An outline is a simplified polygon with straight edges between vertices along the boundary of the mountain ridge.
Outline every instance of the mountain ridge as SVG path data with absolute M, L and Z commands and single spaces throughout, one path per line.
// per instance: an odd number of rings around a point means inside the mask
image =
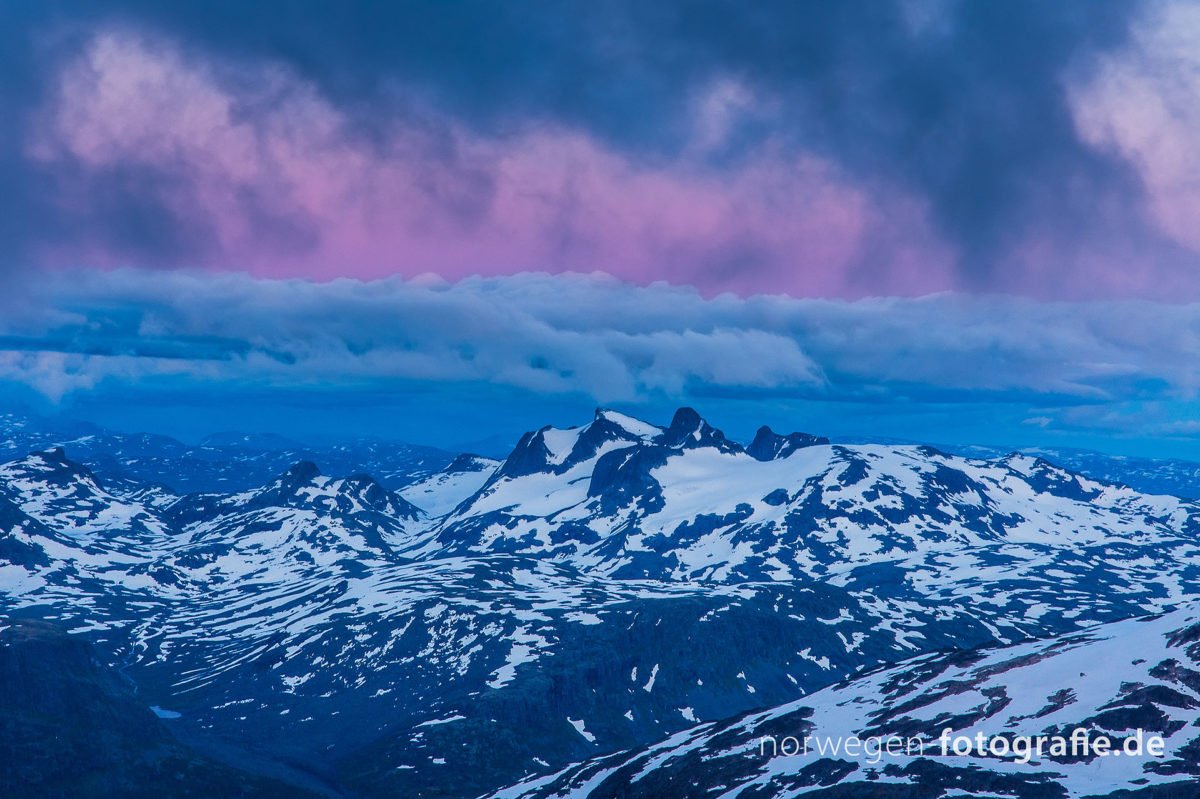
M 1097 481 L 1028 456 L 966 459 L 927 447 L 829 444 L 817 436 L 759 431 L 748 446 L 731 440 L 686 408 L 664 428 L 600 408 L 586 426 L 532 430 L 504 463 L 474 456 L 449 457 L 435 473 L 418 470 L 396 491 L 368 476 L 326 477 L 311 460 L 291 461 L 255 488 L 184 494 L 93 473 L 61 453 L 0 463 L 0 513 L 14 519 L 0 550 L 17 553 L 0 565 L 0 589 L 5 615 L 37 615 L 87 637 L 156 703 L 179 712 L 178 727 L 225 743 L 260 742 L 277 756 L 320 761 L 325 780 L 371 795 L 431 796 L 482 793 L 607 752 L 636 749 L 703 723 L 790 701 L 865 671 L 932 652 L 1014 644 L 1168 609 L 1200 594 L 1200 505 Z M 515 731 L 493 753 L 472 744 L 490 730 Z

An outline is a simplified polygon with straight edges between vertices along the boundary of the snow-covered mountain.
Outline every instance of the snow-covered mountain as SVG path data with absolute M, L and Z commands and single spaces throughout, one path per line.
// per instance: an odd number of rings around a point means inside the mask
M 28 413 L 0 410 L 0 463 L 35 452 L 61 448 L 71 460 L 85 465 L 111 488 L 122 484 L 167 486 L 178 492 L 240 492 L 258 487 L 297 462 L 315 461 L 332 474 L 368 473 L 384 485 L 394 490 L 441 471 L 456 454 L 434 448 L 379 440 L 362 439 L 321 446 L 303 444 L 276 436 L 231 434 L 209 436 L 198 445 L 189 445 L 164 435 L 118 433 L 87 424 L 47 420 Z
M 1187 460 L 1176 458 L 1152 458 L 1110 454 L 1074 448 L 1023 447 L 1016 451 L 1021 454 L 1042 458 L 1055 464 L 1103 481 L 1127 485 L 1143 493 L 1164 494 L 1195 499 L 1200 498 L 1200 460 Z M 946 451 L 970 457 L 993 459 L 1008 454 L 1013 450 L 975 445 L 947 447 Z
M 142 481 L 85 467 L 60 448 L 31 453 L 0 467 L 0 607 L 9 617 L 35 617 L 86 635 L 154 704 L 178 714 L 176 728 L 313 772 L 322 782 L 369 796 L 473 796 L 601 754 L 645 746 L 692 726 L 791 701 L 856 674 L 927 653 L 1017 643 L 1172 607 L 1200 595 L 1200 505 L 1089 479 L 1028 456 L 973 460 L 918 446 L 836 446 L 817 436 L 761 430 L 748 445 L 732 441 L 687 408 L 664 428 L 603 409 L 584 427 L 531 431 L 502 463 L 466 455 L 431 473 L 424 464 L 387 484 L 370 476 L 330 477 L 303 459 L 246 489 L 178 494 L 167 480 Z
M 929 655 L 830 687 L 795 702 L 728 721 L 697 726 L 643 750 L 599 758 L 497 793 L 496 799 L 708 797 L 946 797 L 979 796 L 1016 798 L 1101 796 L 1184 797 L 1196 795 L 1200 766 L 1200 609 L 1193 603 L 1170 613 L 1115 622 L 1070 635 L 997 649 Z M 1090 741 L 1106 740 L 1104 748 L 1069 743 L 1076 730 L 1086 731 Z
M 664 429 L 603 411 L 586 427 L 569 430 L 547 428 L 528 435 L 484 487 L 434 526 L 424 553 L 521 553 L 615 579 L 649 579 L 687 585 L 792 584 L 811 580 L 845 589 L 882 618 L 912 619 L 923 610 L 963 608 L 1003 641 L 1169 606 L 1196 591 L 1200 504 L 1171 497 L 1144 495 L 1123 486 L 1097 482 L 1028 456 L 1014 455 L 990 461 L 963 458 L 916 446 L 833 446 L 801 433 L 783 437 L 763 428 L 748 448 L 730 441 L 686 408 Z
M 666 429 L 601 410 L 591 424 L 570 430 L 545 429 L 526 435 L 484 488 L 439 523 L 433 549 L 463 552 L 507 551 L 535 554 L 614 576 L 709 582 L 782 581 L 811 576 L 836 579 L 864 565 L 919 559 L 995 546 L 1021 547 L 1020 556 L 1042 547 L 1139 546 L 1164 539 L 1189 539 L 1200 527 L 1199 505 L 1091 480 L 1035 458 L 1016 455 L 993 461 L 965 459 L 918 446 L 834 446 L 804 433 L 782 437 L 763 427 L 748 448 L 730 441 L 689 409 L 682 409 Z

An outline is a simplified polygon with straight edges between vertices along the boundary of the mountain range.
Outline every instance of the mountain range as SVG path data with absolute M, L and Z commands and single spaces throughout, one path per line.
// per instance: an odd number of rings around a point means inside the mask
M 815 784 L 840 797 L 885 779 L 898 796 L 948 796 L 958 789 L 1016 796 L 1081 796 L 1096 787 L 1096 763 L 1075 764 L 1031 793 L 1005 763 L 890 762 L 894 773 L 828 763 L 802 766 L 730 755 L 765 729 L 912 729 L 954 711 L 957 726 L 1093 723 L 1115 708 L 1137 707 L 1135 718 L 1167 728 L 1173 766 L 1129 763 L 1116 789 L 1167 790 L 1194 770 L 1192 658 L 1186 632 L 1200 591 L 1200 503 L 1068 469 L 1027 453 L 973 458 L 916 445 L 833 444 L 820 436 L 760 429 L 750 442 L 732 441 L 689 408 L 664 427 L 604 409 L 579 428 L 531 430 L 503 460 L 372 441 L 320 448 L 229 435 L 194 447 L 158 437 L 44 428 L 13 413 L 1 420 L 8 459 L 0 468 L 0 610 L 12 629 L 90 646 L 95 702 L 154 708 L 128 740 L 167 740 L 195 762 L 215 762 L 235 790 L 370 797 L 710 795 L 787 796 Z M 1126 644 L 1147 655 L 1105 671 L 1106 682 L 1087 689 L 1031 666 L 1057 657 L 1124 658 Z M 32 648 L 44 671 L 77 670 L 78 650 L 58 645 Z M 1017 718 L 1014 710 L 1060 689 L 1077 692 L 1060 712 Z M 4 740 L 28 740 L 29 729 L 6 722 Z M 996 775 L 964 789 L 962 769 Z M 118 739 L 128 714 L 104 712 Z M 82 773 L 66 795 L 94 795 Z M 29 702 L 45 690 L 29 682 Z

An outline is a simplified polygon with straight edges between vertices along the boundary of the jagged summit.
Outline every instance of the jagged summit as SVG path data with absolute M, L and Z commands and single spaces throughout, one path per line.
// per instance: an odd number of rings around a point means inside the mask
M 764 425 L 758 429 L 753 440 L 746 448 L 746 452 L 757 460 L 762 461 L 767 461 L 786 457 L 796 450 L 809 446 L 826 445 L 830 443 L 828 438 L 797 432 L 784 435 L 776 433 L 768 426 Z
M 540 430 L 524 433 L 502 464 L 498 472 L 500 476 L 516 477 L 540 471 L 548 465 L 550 458 L 550 452 L 545 443 L 545 432 L 553 428 L 546 427 Z
M 39 491 L 42 495 L 69 496 L 78 499 L 103 493 L 104 489 L 89 468 L 70 459 L 61 446 L 31 453 L 24 457 L 0 466 L 0 494 L 7 489 L 10 493 L 20 486 Z
M 367 509 L 386 513 L 404 520 L 414 520 L 420 516 L 420 510 L 397 494 L 387 489 L 371 475 L 360 473 L 341 478 L 324 476 L 319 467 L 311 461 L 304 460 L 293 464 L 275 481 L 257 492 L 252 493 L 246 504 L 250 507 L 292 507 L 314 509 L 328 508 L 347 513 Z
M 650 438 L 661 433 L 662 428 L 629 415 L 606 408 L 597 408 L 594 415 L 594 421 L 605 421 L 622 429 L 630 434 L 644 438 Z
M 82 464 L 76 462 L 69 458 L 63 447 L 54 447 L 46 450 L 32 452 L 25 457 L 12 462 L 7 466 L 15 471 L 23 471 L 30 474 L 39 473 L 45 478 L 52 476 L 63 478 L 80 477 L 95 480 L 91 470 Z
M 662 435 L 662 429 L 637 419 L 611 410 L 601 408 L 596 410 L 591 422 L 581 427 L 557 428 L 549 426 L 524 434 L 498 471 L 498 476 L 517 477 L 545 471 L 560 474 L 616 445 L 650 444 Z
M 672 449 L 712 448 L 725 453 L 747 453 L 759 461 L 782 458 L 803 447 L 829 443 L 828 439 L 804 433 L 776 434 L 767 427 L 760 428 L 753 442 L 746 447 L 726 437 L 723 432 L 709 423 L 693 408 L 684 406 L 676 410 L 669 425 L 665 428 L 610 409 L 597 408 L 591 422 L 581 427 L 559 428 L 547 426 L 523 435 L 500 469 L 498 476 L 513 478 L 544 471 L 560 474 L 617 446 L 636 446 Z
M 283 483 L 291 485 L 304 485 L 312 482 L 317 478 L 321 476 L 321 471 L 318 465 L 312 461 L 304 460 L 296 463 L 287 469 L 280 479 Z
M 1127 489 L 1106 486 L 1036 459 L 973 461 L 921 446 L 861 445 L 833 446 L 826 439 L 803 433 L 779 434 L 764 425 L 746 448 L 728 439 L 691 408 L 681 408 L 657 435 L 635 435 L 602 412 L 583 428 L 545 428 L 524 438 L 524 447 L 473 496 L 461 501 L 435 527 L 439 545 L 461 552 L 505 551 L 552 557 L 626 577 L 732 580 L 797 579 L 838 561 L 839 567 L 920 553 L 1013 543 L 1094 545 L 1100 540 L 1090 519 L 1104 513 L 1110 520 L 1101 524 L 1109 539 L 1136 540 L 1137 524 L 1129 525 Z M 1139 519 L 1165 519 L 1168 512 L 1153 497 L 1135 500 Z
M 472 453 L 461 453 L 454 458 L 448 466 L 442 471 L 449 474 L 465 472 L 476 472 L 485 469 L 494 469 L 496 464 L 494 460 Z
M 704 447 L 713 447 L 722 451 L 731 452 L 742 451 L 740 445 L 728 440 L 721 431 L 712 426 L 690 407 L 681 407 L 675 413 L 670 424 L 660 438 L 662 445 L 673 448 Z
M 674 437 L 686 435 L 697 431 L 703 426 L 707 426 L 707 423 L 694 408 L 684 406 L 677 409 L 672 418 L 667 430 L 668 434 Z

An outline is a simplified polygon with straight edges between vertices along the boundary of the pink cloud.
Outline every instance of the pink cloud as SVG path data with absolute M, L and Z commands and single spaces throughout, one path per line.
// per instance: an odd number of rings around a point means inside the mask
M 434 273 L 448 279 L 526 271 L 601 271 L 642 284 L 658 280 L 697 285 L 704 292 L 775 292 L 810 295 L 915 294 L 955 288 L 950 255 L 930 232 L 920 203 L 896 191 L 856 184 L 825 159 L 769 145 L 736 167 L 712 168 L 705 156 L 743 113 L 754 113 L 757 99 L 726 81 L 697 103 L 696 141 L 671 160 L 634 159 L 579 131 L 541 125 L 487 137 L 426 108 L 392 122 L 381 142 L 359 136 L 350 120 L 309 84 L 269 63 L 238 74 L 165 43 L 120 30 L 96 35 L 85 52 L 62 72 L 54 102 L 44 109 L 29 156 L 78 180 L 63 202 L 89 203 L 88 178 L 112 169 L 133 167 L 172 176 L 161 197 L 169 213 L 204 232 L 206 247 L 181 260 L 184 265 L 244 270 L 260 276 L 361 277 Z M 127 264 L 128 255 L 97 243 L 46 255 L 52 263 Z
M 1116 154 L 1136 169 L 1146 193 L 1145 215 L 1161 232 L 1181 246 L 1200 253 L 1200 227 L 1195 223 L 1200 210 L 1200 152 L 1195 145 L 1197 127 L 1200 123 L 1200 7 L 1184 2 L 1157 2 L 1149 5 L 1126 47 L 1105 57 L 1097 68 L 1069 87 L 1076 126 L 1082 138 L 1098 150 Z

